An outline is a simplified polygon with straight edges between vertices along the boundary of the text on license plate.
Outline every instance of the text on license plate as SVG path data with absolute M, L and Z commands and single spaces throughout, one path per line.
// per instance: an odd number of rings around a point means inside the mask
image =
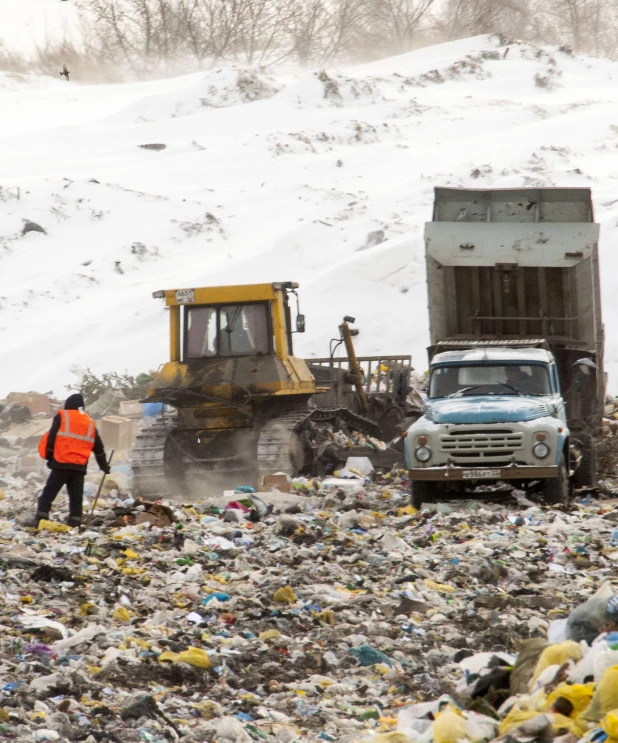
M 477 470 L 465 470 L 462 474 L 463 479 L 498 479 L 501 473 L 500 469 L 479 469 Z

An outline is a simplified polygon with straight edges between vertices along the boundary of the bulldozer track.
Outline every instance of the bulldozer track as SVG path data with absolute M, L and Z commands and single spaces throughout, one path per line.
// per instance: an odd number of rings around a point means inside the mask
M 304 461 L 303 444 L 300 437 L 304 428 L 310 421 L 314 422 L 339 424 L 344 423 L 351 429 L 372 436 L 380 437 L 380 432 L 377 424 L 342 407 L 303 409 L 279 416 L 264 424 L 259 433 L 256 456 L 258 476 L 282 471 L 294 477 L 302 467 L 314 463 Z M 148 500 L 155 500 L 172 497 L 175 487 L 166 470 L 166 453 L 169 435 L 175 428 L 175 421 L 159 416 L 151 426 L 142 430 L 136 439 L 132 453 L 133 487 L 134 494 Z M 184 467 L 183 475 L 195 474 L 203 471 L 198 462 Z
M 380 438 L 380 428 L 372 421 L 356 414 L 346 408 L 332 407 L 300 410 L 277 417 L 266 423 L 260 431 L 257 450 L 258 470 L 259 476 L 281 472 L 294 476 L 303 465 L 302 446 L 299 436 L 307 422 L 345 422 L 351 429 Z
M 132 453 L 133 487 L 134 494 L 154 500 L 170 496 L 171 492 L 165 469 L 165 456 L 166 442 L 171 427 L 162 417 L 158 417 L 152 425 L 143 429 L 136 438 Z
M 295 474 L 296 464 L 293 460 L 294 453 L 298 451 L 299 445 L 297 430 L 302 422 L 309 418 L 311 410 L 302 410 L 275 418 L 265 424 L 260 431 L 257 448 L 258 475 L 265 475 L 272 474 L 276 472 L 284 472 L 291 475 Z M 298 452 L 299 457 L 302 452 Z

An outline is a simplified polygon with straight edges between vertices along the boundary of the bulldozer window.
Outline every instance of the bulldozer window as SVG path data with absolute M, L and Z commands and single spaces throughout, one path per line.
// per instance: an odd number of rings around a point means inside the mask
M 213 307 L 195 307 L 188 310 L 187 329 L 186 353 L 189 358 L 197 358 L 217 355 L 217 309 Z
M 269 352 L 268 320 L 268 303 L 253 303 L 215 307 L 193 307 L 187 309 L 186 340 L 186 354 L 188 358 L 196 358 L 220 355 L 224 356 L 262 354 Z

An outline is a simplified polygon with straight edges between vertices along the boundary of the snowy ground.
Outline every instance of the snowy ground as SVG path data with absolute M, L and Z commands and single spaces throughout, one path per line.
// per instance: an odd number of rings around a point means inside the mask
M 591 186 L 602 231 L 601 255 L 610 388 L 618 383 L 617 260 L 613 254 L 618 216 L 618 64 L 519 45 L 506 50 L 485 36 L 422 50 L 384 61 L 320 76 L 310 72 L 298 77 L 224 69 L 156 82 L 121 85 L 80 85 L 58 79 L 0 75 L 0 395 L 14 389 L 63 390 L 71 365 L 89 365 L 94 371 L 121 370 L 136 372 L 157 367 L 167 355 L 167 317 L 150 292 L 163 288 L 278 280 L 299 280 L 307 327 L 295 350 L 302 355 L 324 355 L 344 313 L 357 316 L 360 353 L 412 353 L 419 370 L 426 366 L 427 322 L 422 233 L 424 222 L 430 217 L 434 186 Z M 20 235 L 24 220 L 34 220 L 48 232 Z M 159 152 L 139 148 L 144 143 L 165 143 L 168 148 Z M 551 89 L 535 86 L 536 75 L 550 80 Z

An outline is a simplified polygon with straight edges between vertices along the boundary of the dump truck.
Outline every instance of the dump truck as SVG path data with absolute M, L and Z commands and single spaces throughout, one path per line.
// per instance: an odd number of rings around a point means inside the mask
M 145 401 L 168 405 L 173 411 L 163 414 L 137 436 L 132 455 L 134 493 L 148 499 L 203 491 L 207 483 L 219 486 L 245 484 L 256 486 L 261 476 L 282 472 L 288 475 L 327 473 L 345 462 L 349 455 L 368 456 L 376 466 L 390 467 L 404 460 L 404 451 L 384 445 L 384 439 L 399 438 L 411 419 L 420 413 L 409 398 L 411 365 L 410 356 L 356 357 L 352 340 L 359 330 L 351 327 L 355 318 L 345 317 L 327 357 L 306 361 L 293 355 L 293 334 L 305 332 L 305 317 L 299 310 L 297 282 L 279 282 L 262 284 L 159 290 L 152 295 L 164 301 L 170 324 L 170 359 L 157 371 Z M 353 448 L 334 435 L 340 431 L 352 434 Z M 340 348 L 345 348 L 346 356 L 335 355 Z M 294 298 L 297 317 L 293 323 Z
M 430 333 L 428 395 L 423 414 L 406 432 L 406 458 L 410 470 L 412 501 L 416 505 L 442 497 L 459 496 L 482 483 L 504 481 L 524 488 L 535 483 L 551 503 L 565 503 L 572 487 L 595 484 L 594 440 L 601 426 L 605 395 L 603 363 L 604 335 L 601 312 L 598 245 L 599 225 L 595 223 L 589 188 L 533 188 L 488 190 L 436 188 L 433 218 L 425 227 L 426 259 Z

